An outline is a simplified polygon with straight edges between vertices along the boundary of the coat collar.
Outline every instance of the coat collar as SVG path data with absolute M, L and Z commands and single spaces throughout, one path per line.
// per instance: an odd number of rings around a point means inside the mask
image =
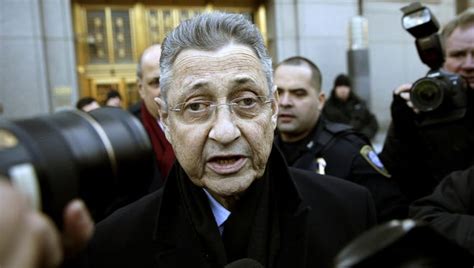
M 208 267 L 221 266 L 221 260 L 217 260 L 210 256 L 198 236 L 186 211 L 186 207 L 180 197 L 180 192 L 176 178 L 176 174 L 181 168 L 177 162 L 165 183 L 162 200 L 155 219 L 154 244 L 155 259 L 158 267 L 177 267 L 193 265 L 195 267 Z M 276 188 L 275 193 L 279 214 L 279 249 L 275 267 L 303 267 L 306 257 L 308 230 L 307 217 L 310 207 L 305 203 L 285 162 L 279 150 L 274 145 L 267 166 L 270 179 L 274 180 Z M 216 237 L 217 243 L 222 243 L 220 239 Z
M 300 151 L 299 156 L 296 160 L 292 165 L 292 167 L 313 170 L 317 170 L 317 165 L 314 165 L 315 157 L 321 154 L 323 149 L 329 138 L 324 130 L 326 124 L 325 120 L 321 117 L 318 121 L 314 128 L 305 139 L 304 147 L 302 144 Z M 278 134 L 276 141 L 276 145 L 284 146 L 283 142 Z

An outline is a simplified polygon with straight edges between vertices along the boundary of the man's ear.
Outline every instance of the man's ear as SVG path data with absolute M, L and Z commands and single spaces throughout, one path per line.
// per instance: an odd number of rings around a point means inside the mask
M 319 106 L 320 112 L 324 107 L 324 106 L 326 99 L 325 94 L 322 90 L 319 94 L 318 99 L 320 104 Z
M 164 100 L 158 97 L 157 97 L 154 99 L 158 107 L 158 109 L 159 119 L 163 127 L 164 132 L 168 142 L 172 143 L 171 140 L 171 136 L 169 132 L 169 119 L 167 109 L 167 105 Z
M 143 85 L 143 80 L 141 78 L 137 78 L 137 85 L 139 94 L 142 99 L 146 98 L 145 97 L 145 95 Z
M 278 114 L 279 110 L 279 104 L 278 106 L 279 100 L 279 95 L 276 84 L 275 86 L 274 84 L 272 91 L 273 91 L 272 111 L 272 115 L 271 119 L 272 123 L 274 129 L 276 129 L 277 125 Z

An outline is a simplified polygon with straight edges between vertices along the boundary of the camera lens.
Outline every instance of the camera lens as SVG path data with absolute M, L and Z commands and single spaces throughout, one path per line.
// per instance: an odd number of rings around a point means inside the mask
M 439 80 L 428 78 L 422 78 L 414 83 L 411 91 L 410 98 L 414 106 L 421 111 L 431 111 L 435 109 L 440 106 L 443 100 L 444 95 L 443 86 Z
M 141 196 L 148 190 L 153 170 L 153 157 L 151 153 L 151 146 L 147 135 L 140 122 L 128 112 L 118 108 L 101 108 L 88 113 L 80 111 L 65 111 L 46 116 L 14 121 L 0 120 L 0 173 L 10 178 L 13 184 L 30 184 L 25 189 L 33 195 L 33 199 L 37 199 L 41 210 L 53 218 L 58 225 L 62 226 L 62 214 L 65 204 L 73 198 L 80 197 L 85 201 L 94 219 L 98 221 L 110 213 L 112 208 L 116 208 Z

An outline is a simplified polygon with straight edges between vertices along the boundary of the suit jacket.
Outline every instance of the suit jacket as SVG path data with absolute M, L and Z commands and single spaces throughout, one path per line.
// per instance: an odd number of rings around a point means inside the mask
M 355 184 L 332 177 L 296 169 L 288 169 L 280 153 L 274 148 L 267 169 L 270 179 L 277 182 L 279 205 L 279 247 L 274 267 L 330 267 L 333 259 L 340 249 L 358 235 L 375 224 L 375 212 L 373 202 L 369 193 L 366 189 Z M 83 267 L 221 267 L 207 250 L 208 245 L 204 245 L 198 236 L 185 207 L 173 169 L 163 188 L 126 207 L 119 210 L 110 217 L 98 224 L 92 241 L 83 260 Z M 221 238 L 217 234 L 216 241 Z

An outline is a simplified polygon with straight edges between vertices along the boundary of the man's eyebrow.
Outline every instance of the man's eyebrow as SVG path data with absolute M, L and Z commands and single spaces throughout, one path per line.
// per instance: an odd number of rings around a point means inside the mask
M 449 54 L 458 53 L 463 53 L 467 52 L 468 49 L 458 48 L 460 49 L 454 49 L 447 51 Z
M 196 81 L 194 81 L 187 85 L 185 85 L 185 89 L 188 90 L 192 90 L 192 91 L 204 88 L 208 88 L 209 87 L 209 83 L 208 81 L 198 80 Z
M 281 90 L 296 91 L 309 91 L 305 88 L 293 88 L 285 89 L 278 86 L 277 85 L 277 90 Z
M 236 78 L 232 80 L 232 84 L 236 86 L 248 84 L 255 85 L 257 85 L 257 83 L 253 78 L 246 76 L 237 76 Z

